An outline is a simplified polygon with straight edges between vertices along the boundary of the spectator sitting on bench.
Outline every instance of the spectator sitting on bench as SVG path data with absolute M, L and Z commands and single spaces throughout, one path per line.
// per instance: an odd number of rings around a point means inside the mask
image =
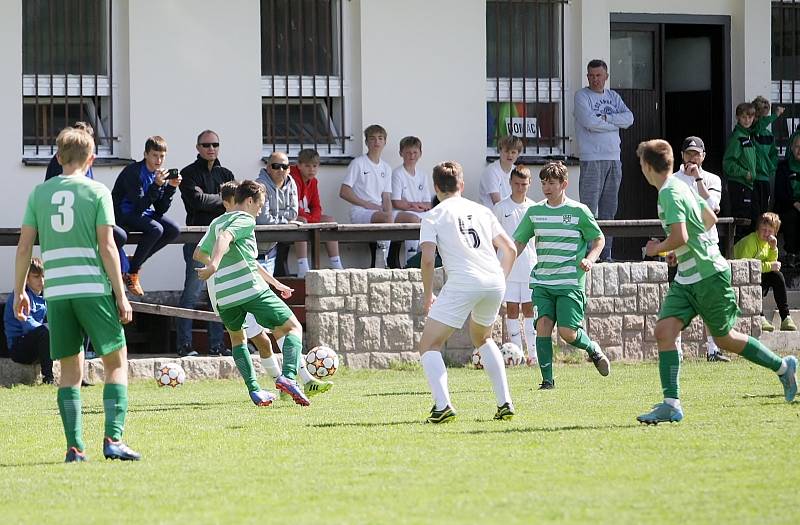
M 317 178 L 317 174 L 320 163 L 319 153 L 313 149 L 305 149 L 298 152 L 297 164 L 289 169 L 296 186 L 298 195 L 298 221 L 305 223 L 336 222 L 332 216 L 322 214 L 323 210 L 320 199 Z M 303 241 L 296 241 L 295 246 L 298 268 L 298 277 L 303 279 L 310 268 L 307 255 L 307 243 Z M 332 270 L 343 268 L 339 252 L 338 241 L 326 241 L 326 246 Z
M 398 223 L 420 223 L 419 218 L 412 214 L 392 209 L 391 199 L 392 185 L 392 169 L 386 161 L 382 160 L 381 155 L 387 141 L 387 132 L 382 126 L 374 124 L 367 127 L 364 131 L 365 143 L 368 149 L 368 153 L 355 158 L 349 165 L 347 174 L 340 188 L 340 197 L 352 205 L 350 211 L 350 221 L 355 224 Z M 388 267 L 389 253 L 389 241 L 379 241 L 378 246 L 381 252 L 384 267 Z
M 430 175 L 423 170 L 417 168 L 417 164 L 422 154 L 422 144 L 420 139 L 414 136 L 407 136 L 400 140 L 400 155 L 404 162 L 392 171 L 392 204 L 394 208 L 415 216 L 420 220 L 426 216 L 431 207 L 431 198 L 434 194 L 431 188 Z M 403 261 L 407 266 L 407 261 L 417 255 L 419 240 L 405 240 L 406 252 Z
M 167 151 L 166 141 L 161 136 L 152 136 L 146 140 L 143 160 L 132 163 L 125 167 L 116 180 L 112 193 L 116 222 L 128 232 L 133 231 L 143 232 L 130 264 L 129 271 L 123 277 L 128 291 L 134 295 L 141 296 L 145 295 L 139 279 L 139 270 L 147 259 L 177 238 L 180 227 L 171 219 L 165 216 L 177 188 L 181 182 L 181 175 L 177 173 L 168 179 L 168 171 L 162 167 Z
M 122 274 L 129 272 L 129 260 L 123 248 L 127 240 L 127 235 L 124 229 L 114 224 L 113 229 L 114 242 L 119 251 Z M 63 168 L 57 159 L 57 155 L 53 155 L 46 170 L 45 181 L 63 174 Z M 71 127 L 75 129 L 80 129 L 86 131 L 90 136 L 94 137 L 94 131 L 91 125 L 82 121 L 76 121 Z M 86 178 L 94 179 L 92 168 L 90 165 L 86 172 Z
M 785 279 L 781 271 L 781 263 L 777 261 L 778 257 L 777 236 L 781 223 L 780 218 L 775 213 L 767 212 L 759 217 L 755 232 L 751 233 L 736 243 L 734 247 L 734 258 L 739 259 L 755 259 L 761 262 L 762 269 L 761 280 L 762 293 L 765 297 L 771 287 L 781 318 L 780 331 L 797 331 L 796 326 L 791 317 L 788 305 Z M 762 331 L 769 332 L 774 331 L 774 327 L 762 313 Z
M 786 157 L 778 163 L 775 185 L 775 202 L 774 211 L 778 214 L 784 226 L 783 231 L 783 250 L 786 252 L 783 259 L 783 267 L 794 267 L 800 260 L 800 133 L 793 136 L 786 152 Z
M 266 167 L 261 169 L 256 180 L 260 184 L 266 188 L 266 198 L 261 212 L 256 219 L 256 225 L 265 225 L 286 224 L 297 222 L 298 212 L 298 197 L 297 188 L 293 179 L 289 175 L 290 164 L 287 155 L 283 152 L 273 152 L 270 156 Z M 278 244 L 282 244 L 288 248 L 285 243 L 277 243 L 265 255 L 265 268 L 269 274 L 283 276 L 287 275 L 284 255 L 278 256 Z M 276 269 L 276 263 L 280 259 L 280 264 Z
M 32 258 L 27 277 L 25 291 L 30 301 L 30 310 L 26 319 L 22 321 L 16 318 L 13 308 L 13 293 L 8 296 L 4 311 L 4 327 L 10 356 L 13 362 L 24 364 L 40 363 L 44 383 L 50 384 L 54 383 L 53 370 L 53 361 L 50 355 L 49 330 L 45 322 L 47 307 L 43 296 L 44 284 L 44 270 L 42 261 L 38 258 Z

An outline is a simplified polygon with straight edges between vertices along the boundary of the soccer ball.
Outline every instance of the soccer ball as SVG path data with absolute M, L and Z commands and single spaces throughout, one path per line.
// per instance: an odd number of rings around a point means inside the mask
M 507 342 L 502 345 L 500 349 L 506 367 L 520 366 L 525 360 L 522 350 L 514 342 Z
M 309 351 L 305 357 L 307 370 L 312 375 L 321 379 L 334 375 L 339 366 L 339 360 L 338 356 L 334 350 L 325 346 L 317 346 Z
M 476 369 L 484 369 L 482 357 L 479 351 L 479 349 L 475 348 L 472 353 L 471 360 L 472 363 Z
M 175 387 L 182 385 L 186 379 L 186 375 L 184 369 L 177 363 L 170 362 L 163 365 L 156 371 L 155 378 L 160 387 L 166 386 Z

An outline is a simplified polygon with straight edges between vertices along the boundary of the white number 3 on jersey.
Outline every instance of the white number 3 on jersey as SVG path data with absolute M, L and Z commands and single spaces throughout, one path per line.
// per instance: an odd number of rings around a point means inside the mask
M 73 207 L 75 199 L 74 193 L 70 191 L 57 191 L 52 195 L 51 204 L 58 206 L 56 214 L 51 215 L 51 226 L 54 231 L 63 233 L 72 229 L 74 222 L 74 216 Z

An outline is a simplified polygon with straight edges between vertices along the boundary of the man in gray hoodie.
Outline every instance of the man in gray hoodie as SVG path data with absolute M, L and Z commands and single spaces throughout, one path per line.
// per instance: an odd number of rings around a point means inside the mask
M 261 169 L 256 181 L 266 187 L 266 199 L 261 212 L 256 219 L 257 225 L 287 224 L 298 219 L 298 193 L 294 180 L 289 175 L 289 163 L 288 156 L 282 152 L 273 152 L 270 156 L 266 167 Z M 266 254 L 267 271 L 271 274 L 275 273 L 276 260 L 278 256 L 278 245 L 276 244 Z M 281 275 L 285 274 L 285 268 L 281 268 Z
M 607 64 L 602 60 L 596 59 L 589 62 L 587 68 L 587 78 L 589 86 L 578 90 L 574 97 L 574 111 L 576 134 L 578 140 L 580 163 L 579 196 L 580 201 L 587 206 L 597 219 L 606 220 L 615 218 L 618 202 L 618 194 L 622 177 L 620 154 L 620 142 L 619 129 L 626 129 L 632 125 L 634 118 L 632 113 L 614 90 L 604 88 L 609 76 Z M 600 261 L 609 261 L 611 257 L 612 238 L 606 236 L 606 245 L 600 257 Z

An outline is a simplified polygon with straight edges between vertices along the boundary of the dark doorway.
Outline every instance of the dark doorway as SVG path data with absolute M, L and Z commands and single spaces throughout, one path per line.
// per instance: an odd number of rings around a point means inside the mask
M 680 145 L 684 137 L 691 135 L 700 136 L 706 144 L 707 154 L 704 169 L 720 175 L 725 143 L 731 130 L 730 89 L 730 18 L 721 16 L 612 14 L 610 31 L 611 49 L 611 88 L 617 91 L 634 114 L 634 126 L 621 132 L 621 155 L 623 174 L 616 219 L 657 218 L 657 191 L 645 181 L 634 151 L 639 142 L 654 138 L 664 138 L 672 144 L 676 157 L 675 170 L 680 166 Z M 642 239 L 615 239 L 613 257 L 617 260 L 641 260 Z

